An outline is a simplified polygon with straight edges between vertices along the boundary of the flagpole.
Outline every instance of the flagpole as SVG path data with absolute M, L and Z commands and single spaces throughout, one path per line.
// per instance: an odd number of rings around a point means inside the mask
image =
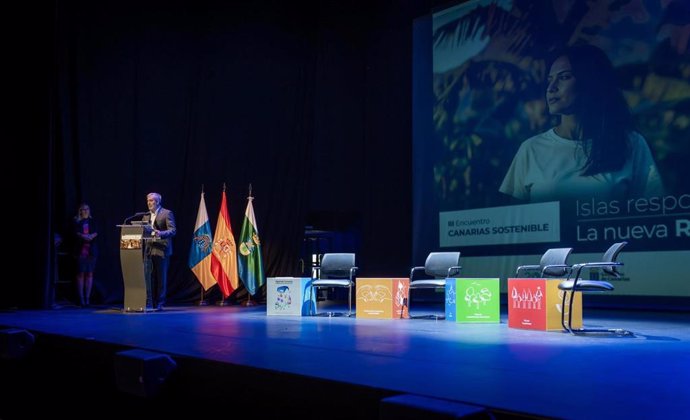
M 251 300 L 251 294 L 248 288 L 247 290 L 247 299 L 244 303 L 243 301 L 243 306 L 249 307 L 250 306 L 255 306 L 256 304 L 255 302 Z M 249 186 L 249 190 L 248 199 L 251 203 L 252 197 L 252 185 L 250 182 Z
M 220 300 L 216 302 L 216 305 L 219 306 L 230 306 L 230 302 L 228 302 L 224 296 L 223 297 L 221 292 L 221 296 L 222 296 Z
M 201 292 L 200 297 L 199 306 L 207 306 L 208 304 L 208 302 L 205 297 L 205 293 L 204 286 L 202 285 L 200 286 Z M 201 192 L 203 196 L 204 193 L 204 184 L 202 183 L 201 188 Z
M 223 244 L 227 240 L 222 233 L 223 219 L 228 225 L 229 234 L 232 238 L 231 228 L 229 218 L 229 213 L 227 213 L 227 208 L 226 193 L 227 187 L 226 182 L 223 182 L 222 187 L 222 193 L 221 208 L 219 214 L 218 222 L 216 228 L 216 232 L 214 246 L 214 253 L 216 251 L 220 262 L 223 258 L 223 248 L 228 245 Z M 221 268 L 220 277 L 216 279 L 221 293 L 221 299 L 215 302 L 216 306 L 228 306 L 231 304 L 227 299 L 232 293 L 232 289 L 228 290 L 232 285 L 226 283 L 227 278 L 226 275 L 225 268 Z M 236 258 L 234 253 L 232 258 Z M 226 215 L 224 220 L 223 214 Z M 229 292 L 228 296 L 224 295 Z
M 205 298 L 205 294 L 203 286 L 200 287 L 201 290 L 200 299 L 198 303 L 199 306 L 206 306 L 208 305 L 208 301 Z
M 202 183 L 201 188 L 201 195 L 197 215 L 188 262 L 189 267 L 199 281 L 200 285 L 200 297 L 198 305 L 203 306 L 207 305 L 206 289 L 216 283 L 210 268 L 212 247 L 213 241 L 204 198 L 204 186 Z
M 242 305 L 247 307 L 251 306 L 255 306 L 257 303 L 251 300 L 251 295 L 248 290 L 247 293 L 247 299 Z

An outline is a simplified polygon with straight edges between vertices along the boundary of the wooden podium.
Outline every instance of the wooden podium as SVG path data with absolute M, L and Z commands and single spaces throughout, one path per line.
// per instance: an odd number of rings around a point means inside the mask
M 120 257 L 124 288 L 124 305 L 123 310 L 126 312 L 144 312 L 153 310 L 147 304 L 148 299 L 143 256 L 143 249 L 144 241 L 150 239 L 150 233 L 147 225 L 134 224 L 130 225 L 125 224 L 116 226 L 121 229 L 120 244 Z

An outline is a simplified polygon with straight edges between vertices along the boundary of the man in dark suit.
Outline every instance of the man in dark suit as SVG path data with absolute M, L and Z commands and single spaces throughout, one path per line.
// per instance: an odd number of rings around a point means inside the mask
M 144 263 L 147 293 L 147 308 L 151 300 L 151 307 L 161 311 L 166 302 L 167 284 L 167 274 L 169 263 L 169 259 L 172 253 L 172 239 L 176 233 L 176 227 L 173 212 L 161 206 L 162 196 L 158 193 L 152 192 L 147 195 L 147 205 L 149 212 L 143 217 L 142 221 L 149 226 L 152 239 L 145 241 L 144 254 Z

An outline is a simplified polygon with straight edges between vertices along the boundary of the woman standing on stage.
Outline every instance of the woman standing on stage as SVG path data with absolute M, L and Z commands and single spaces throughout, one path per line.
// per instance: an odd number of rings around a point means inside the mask
M 76 247 L 75 251 L 77 262 L 77 275 L 76 277 L 77 293 L 81 307 L 87 307 L 90 305 L 90 299 L 93 282 L 93 276 L 95 268 L 98 251 L 97 243 L 95 239 L 98 235 L 97 229 L 92 218 L 90 208 L 88 204 L 82 203 L 79 207 L 77 216 L 75 216 L 74 229 L 76 236 Z

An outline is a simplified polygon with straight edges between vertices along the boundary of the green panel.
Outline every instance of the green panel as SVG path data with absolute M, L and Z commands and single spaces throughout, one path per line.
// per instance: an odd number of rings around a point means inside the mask
M 456 278 L 456 322 L 461 323 L 500 323 L 500 283 L 498 278 Z

